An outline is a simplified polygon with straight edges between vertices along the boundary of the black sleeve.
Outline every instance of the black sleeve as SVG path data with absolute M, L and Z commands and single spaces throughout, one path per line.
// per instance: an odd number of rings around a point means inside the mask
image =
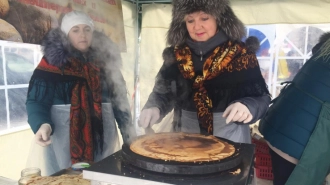
M 176 80 L 179 72 L 176 64 L 168 65 L 164 62 L 163 66 L 162 66 L 157 75 L 153 90 L 149 96 L 147 101 L 143 108 L 144 109 L 150 108 L 153 107 L 157 107 L 160 111 L 160 119 L 157 121 L 161 121 L 174 107 L 175 103 L 175 98 Z
M 178 68 L 176 61 L 175 63 L 174 49 L 173 47 L 169 47 L 163 50 L 163 56 L 164 62 L 157 75 L 153 89 L 153 90 L 149 96 L 147 101 L 143 108 L 144 109 L 153 107 L 157 107 L 160 111 L 160 119 L 157 121 L 160 121 L 174 108 L 176 96 L 174 92 L 176 91 L 176 81 L 178 76 L 180 72 Z
M 235 101 L 232 103 L 239 102 L 245 105 L 249 110 L 253 117 L 253 119 L 248 123 L 246 124 L 252 124 L 254 123 L 263 117 L 267 111 L 268 110 L 271 99 L 269 95 L 267 94 L 265 94 L 265 95 L 257 97 L 245 97 Z
M 112 70 L 110 75 L 109 73 L 109 75 L 111 80 L 107 80 L 109 81 L 110 91 L 110 96 L 114 114 L 117 123 L 123 138 L 124 143 L 129 143 L 133 140 L 132 139 L 136 137 L 136 134 L 134 126 L 132 122 L 132 116 L 131 114 L 129 102 L 127 96 L 127 92 L 126 83 L 120 71 L 120 69 L 117 70 Z

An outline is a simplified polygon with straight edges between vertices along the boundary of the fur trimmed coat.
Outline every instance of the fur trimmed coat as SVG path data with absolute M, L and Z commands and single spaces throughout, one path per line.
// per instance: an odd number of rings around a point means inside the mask
M 116 121 L 123 137 L 124 142 L 128 142 L 129 138 L 136 137 L 132 127 L 132 119 L 130 111 L 130 108 L 127 97 L 127 91 L 124 78 L 123 77 L 120 70 L 121 64 L 120 52 L 114 43 L 106 36 L 100 32 L 94 31 L 91 49 L 88 59 L 85 59 L 80 52 L 74 49 L 70 44 L 65 34 L 58 28 L 50 31 L 43 40 L 42 44 L 44 55 L 48 63 L 61 69 L 65 65 L 69 65 L 69 58 L 74 57 L 83 62 L 89 62 L 90 59 L 103 61 L 105 67 L 100 70 L 104 72 L 103 79 L 101 75 L 102 88 L 102 102 L 111 102 Z M 42 103 L 37 101 L 35 97 L 36 93 L 45 92 L 45 86 L 35 83 L 33 84 L 29 83 L 29 91 L 27 96 L 26 107 L 28 115 L 28 121 L 34 133 L 36 133 L 41 125 L 42 123 L 50 123 L 53 133 L 56 129 L 55 125 L 52 122 L 50 114 L 51 105 L 70 104 L 70 97 L 68 92 L 67 97 L 59 96 L 55 93 L 59 90 L 49 90 L 50 94 L 38 94 L 45 97 Z M 63 89 L 58 91 L 64 92 L 68 90 Z
M 196 108 L 193 99 L 192 80 L 185 79 L 178 69 L 178 64 L 174 52 L 174 47 L 168 47 L 163 52 L 163 56 L 164 62 L 157 75 L 155 84 L 153 90 L 148 99 L 143 109 L 154 107 L 157 107 L 160 111 L 160 120 L 164 118 L 168 113 L 174 109 L 173 130 L 180 130 L 181 120 L 181 110 L 184 110 L 196 112 Z M 253 118 L 250 123 L 253 123 L 263 117 L 267 110 L 270 102 L 270 96 L 258 66 L 254 78 L 258 80 L 255 91 L 262 95 L 254 96 L 245 96 L 241 94 L 242 90 L 251 87 L 249 80 L 243 79 L 239 82 L 232 83 L 230 78 L 221 75 L 204 83 L 210 98 L 213 103 L 213 112 L 223 112 L 227 106 L 235 102 L 239 102 L 247 106 L 253 116 Z M 249 53 L 255 53 L 256 50 L 259 43 L 256 39 L 251 37 L 245 43 L 239 42 L 241 46 L 248 50 Z M 214 47 L 210 43 L 206 43 L 200 47 L 209 51 L 213 51 L 213 48 L 222 44 L 228 41 L 228 39 L 221 41 L 217 38 L 213 38 L 216 42 L 210 41 L 214 43 Z M 198 63 L 204 63 L 199 61 L 201 57 L 196 54 L 198 52 L 192 52 L 193 54 L 192 58 L 195 66 Z M 224 33 L 220 33 L 214 37 L 227 38 Z M 208 52 L 202 57 L 204 61 L 211 54 Z M 191 48 L 191 50 L 197 49 L 199 48 Z
M 270 102 L 270 96 L 265 82 L 261 74 L 258 62 L 255 55 L 255 51 L 259 48 L 259 42 L 256 37 L 247 39 L 245 43 L 240 41 L 246 36 L 245 27 L 231 9 L 229 0 L 172 0 L 172 19 L 167 35 L 167 42 L 171 47 L 166 48 L 163 52 L 164 63 L 157 75 L 155 85 L 143 109 L 157 107 L 160 111 L 160 120 L 174 108 L 174 115 L 173 126 L 174 130 L 181 126 L 181 122 L 182 110 L 193 112 L 197 112 L 199 116 L 210 115 L 210 112 L 217 113 L 222 113 L 230 103 L 240 102 L 246 106 L 250 111 L 253 117 L 251 124 L 261 118 L 267 110 Z M 202 11 L 214 17 L 216 21 L 217 33 L 206 41 L 202 42 L 198 42 L 192 41 L 185 22 L 185 16 L 192 13 Z M 234 52 L 238 51 L 233 58 L 226 58 L 226 64 L 229 63 L 230 67 L 226 69 L 222 68 L 214 67 L 215 63 L 223 62 L 222 57 L 213 57 L 216 56 L 221 56 L 227 52 L 234 44 L 236 48 Z M 209 80 L 199 80 L 205 75 L 204 71 L 208 70 L 208 74 L 215 72 Z M 198 118 L 199 124 L 210 123 L 211 118 Z M 185 78 L 186 74 L 181 74 L 188 71 L 190 72 L 189 79 Z M 197 95 L 196 86 L 203 87 L 198 90 L 199 94 Z M 193 66 L 194 72 L 189 71 Z M 175 48 L 179 48 L 176 53 Z M 212 65 L 212 69 L 208 68 Z M 210 129 L 206 132 L 210 133 Z M 211 64 L 208 62 L 212 60 Z

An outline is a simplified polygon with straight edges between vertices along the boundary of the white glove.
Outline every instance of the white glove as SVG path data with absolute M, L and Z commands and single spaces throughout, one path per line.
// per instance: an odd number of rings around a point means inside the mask
M 160 110 L 156 107 L 152 107 L 147 109 L 142 110 L 142 111 L 139 118 L 139 126 L 145 128 L 147 128 L 149 126 L 151 127 L 153 125 L 159 120 L 160 116 Z
M 232 104 L 227 107 L 223 114 L 223 117 L 226 118 L 226 122 L 227 124 L 231 122 L 240 122 L 247 123 L 251 121 L 253 117 L 248 108 L 243 104 L 239 102 L 237 102 Z
M 44 147 L 49 145 L 50 143 L 51 145 L 50 135 L 52 131 L 50 124 L 46 123 L 45 123 L 41 125 L 39 129 L 35 135 L 35 142 L 41 146 L 43 146 Z

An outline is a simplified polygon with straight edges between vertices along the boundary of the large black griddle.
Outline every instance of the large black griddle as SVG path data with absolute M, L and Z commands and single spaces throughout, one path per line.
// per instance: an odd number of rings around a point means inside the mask
M 123 159 L 122 150 L 115 153 L 98 162 L 94 163 L 90 167 L 83 170 L 84 178 L 92 180 L 96 182 L 106 182 L 110 184 L 120 184 L 124 185 L 135 184 L 158 184 L 193 185 L 246 185 L 250 184 L 252 177 L 249 175 L 253 173 L 254 150 L 255 146 L 251 144 L 240 143 L 240 151 L 242 154 L 242 162 L 236 167 L 232 169 L 212 174 L 198 175 L 182 175 L 168 174 L 149 171 L 129 164 Z M 233 174 L 238 169 L 242 171 L 238 174 Z
M 169 182 L 173 184 L 182 185 L 198 185 L 196 184 L 203 185 L 231 185 L 236 183 L 242 179 L 243 179 L 246 174 L 244 172 L 244 165 L 245 164 L 241 163 L 236 167 L 232 168 L 232 169 L 220 172 L 207 174 L 186 175 L 172 174 L 167 174 L 145 170 L 129 164 L 122 163 L 122 171 L 128 173 L 140 174 L 143 175 L 143 178 L 152 179 L 159 179 L 159 181 L 164 182 Z M 240 173 L 235 173 L 235 172 L 239 172 Z
M 210 174 L 228 170 L 238 166 L 242 161 L 242 156 L 241 147 L 240 143 L 236 143 L 226 139 L 222 138 L 217 139 L 227 142 L 235 147 L 235 153 L 231 156 L 227 158 L 221 160 L 208 162 L 197 162 L 195 163 L 191 162 L 187 162 L 167 161 L 150 158 L 137 154 L 130 149 L 129 145 L 123 143 L 122 150 L 122 155 L 124 162 L 131 165 L 145 170 L 167 174 L 184 175 L 197 175 Z

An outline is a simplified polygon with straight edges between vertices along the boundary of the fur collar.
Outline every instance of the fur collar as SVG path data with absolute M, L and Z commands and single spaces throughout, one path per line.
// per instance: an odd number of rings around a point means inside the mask
M 199 41 L 194 41 L 190 38 L 189 37 L 186 41 L 186 44 L 189 46 L 190 50 L 196 54 L 196 55 L 201 56 L 202 54 L 202 56 L 206 54 L 218 46 L 227 41 L 228 41 L 228 38 L 225 33 L 221 30 L 218 30 L 220 31 L 213 36 L 213 37 L 206 41 L 198 42 Z
M 259 39 L 253 36 L 249 36 L 245 41 L 244 45 L 248 52 L 256 53 L 259 49 L 260 48 L 260 44 Z M 174 47 L 168 47 L 164 49 L 162 55 L 164 62 L 165 65 L 170 65 L 176 62 L 174 51 Z
M 327 33 L 322 34 L 319 39 L 319 43 L 324 43 L 328 40 L 330 39 L 330 32 L 325 32 Z
M 330 40 L 330 32 L 325 32 L 327 33 L 322 34 L 319 39 L 319 41 L 312 49 L 312 53 L 313 55 L 317 53 L 324 44 L 329 40 Z
M 44 56 L 49 64 L 55 66 L 60 67 L 67 63 L 69 58 L 75 55 L 75 52 L 70 43 L 67 37 L 64 32 L 63 32 L 58 28 L 49 31 L 45 36 L 41 44 L 43 50 Z M 101 60 L 111 67 L 117 69 L 121 67 L 121 61 L 120 52 L 118 48 L 114 42 L 101 32 L 94 31 L 93 35 L 93 39 L 91 47 L 93 52 L 91 56 L 96 56 L 96 59 Z
M 330 55 L 330 32 L 327 32 L 320 36 L 319 43 L 315 45 L 312 49 L 312 54 L 316 56 L 315 59 L 316 60 L 320 58 L 322 58 L 323 61 L 329 63 Z

